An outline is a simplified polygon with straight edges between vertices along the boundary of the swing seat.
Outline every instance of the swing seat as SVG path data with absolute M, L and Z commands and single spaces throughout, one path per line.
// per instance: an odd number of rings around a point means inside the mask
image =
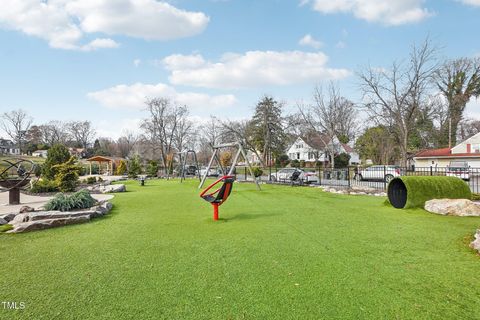
M 232 190 L 233 184 L 235 180 L 234 176 L 223 176 L 205 189 L 200 195 L 200 197 L 211 204 L 214 208 L 214 220 L 218 220 L 218 207 L 226 201 L 230 195 Z M 207 193 L 215 186 L 220 183 L 223 183 L 222 186 L 213 192 Z

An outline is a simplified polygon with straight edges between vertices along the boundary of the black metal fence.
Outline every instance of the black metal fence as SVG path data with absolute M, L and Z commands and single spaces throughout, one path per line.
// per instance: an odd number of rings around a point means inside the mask
M 387 186 L 391 179 L 400 176 L 454 176 L 464 180 L 469 186 L 473 193 L 480 193 L 480 168 L 460 167 L 462 168 L 436 167 L 411 167 L 407 168 L 395 166 L 371 166 L 366 168 L 354 167 L 336 169 L 324 168 L 319 169 L 305 168 L 298 169 L 294 168 L 275 168 L 275 167 L 263 169 L 263 174 L 257 178 L 263 182 L 272 183 L 298 185 L 306 185 L 310 184 L 340 188 L 369 188 L 381 190 L 386 190 Z M 252 181 L 247 168 L 237 168 L 236 173 L 237 180 L 242 181 Z

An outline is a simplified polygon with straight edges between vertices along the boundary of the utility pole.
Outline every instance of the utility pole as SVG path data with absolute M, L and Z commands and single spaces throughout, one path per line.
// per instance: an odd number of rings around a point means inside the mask
M 451 146 L 452 136 L 451 128 L 452 130 L 451 125 L 452 125 L 451 121 L 451 117 L 449 117 L 449 142 L 448 146 L 450 150 Z

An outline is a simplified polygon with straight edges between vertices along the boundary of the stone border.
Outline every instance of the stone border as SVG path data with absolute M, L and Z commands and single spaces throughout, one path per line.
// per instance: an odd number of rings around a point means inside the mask
M 68 225 L 88 222 L 93 218 L 104 216 L 110 212 L 113 206 L 110 202 L 104 201 L 99 203 L 96 206 L 86 209 L 62 212 L 63 211 L 35 211 L 29 210 L 26 212 L 16 214 L 14 213 L 5 214 L 0 216 L 7 224 L 11 225 L 14 228 L 4 233 L 18 233 L 57 227 Z
M 332 187 L 326 186 L 319 186 L 318 188 L 322 189 L 322 191 L 331 193 L 349 195 L 365 195 L 370 196 L 385 197 L 387 196 L 386 192 L 381 191 L 371 188 L 365 188 L 337 189 Z

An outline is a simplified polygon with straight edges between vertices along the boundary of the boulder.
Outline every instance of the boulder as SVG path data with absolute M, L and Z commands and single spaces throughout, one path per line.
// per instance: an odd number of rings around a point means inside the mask
M 13 225 L 14 228 L 7 233 L 16 233 L 32 231 L 36 230 L 40 230 L 73 224 L 84 223 L 90 221 L 90 215 L 80 215 L 82 216 L 69 217 L 57 219 L 37 220 L 19 223 Z
M 471 242 L 470 247 L 476 250 L 480 253 L 480 230 L 479 228 L 476 232 L 475 236 L 475 240 Z
M 6 219 L 0 218 L 0 225 L 3 225 L 8 223 L 8 221 L 4 220 Z
M 434 213 L 442 215 L 463 216 L 480 216 L 480 205 L 476 204 L 470 200 L 466 199 L 434 199 L 425 202 L 425 210 Z
M 0 215 L 0 219 L 1 218 L 7 221 L 8 222 L 14 219 L 14 217 L 18 214 L 14 213 L 10 213 L 6 214 Z
M 22 214 L 17 214 L 10 222 L 12 223 L 10 224 L 15 224 L 29 221 L 29 213 L 20 213 Z
M 90 209 L 74 211 L 68 211 L 64 212 L 58 211 L 40 211 L 31 213 L 27 216 L 30 218 L 26 221 L 34 221 L 45 220 L 56 219 L 73 218 L 75 217 L 89 215 L 87 216 L 95 215 L 96 211 L 92 208 Z
M 31 212 L 35 211 L 35 209 L 31 207 L 27 206 L 22 206 L 19 211 L 19 213 L 24 213 Z
M 105 193 L 110 193 L 125 192 L 126 190 L 126 186 L 123 184 L 114 184 L 116 185 L 111 185 L 101 186 L 99 190 L 100 192 Z

